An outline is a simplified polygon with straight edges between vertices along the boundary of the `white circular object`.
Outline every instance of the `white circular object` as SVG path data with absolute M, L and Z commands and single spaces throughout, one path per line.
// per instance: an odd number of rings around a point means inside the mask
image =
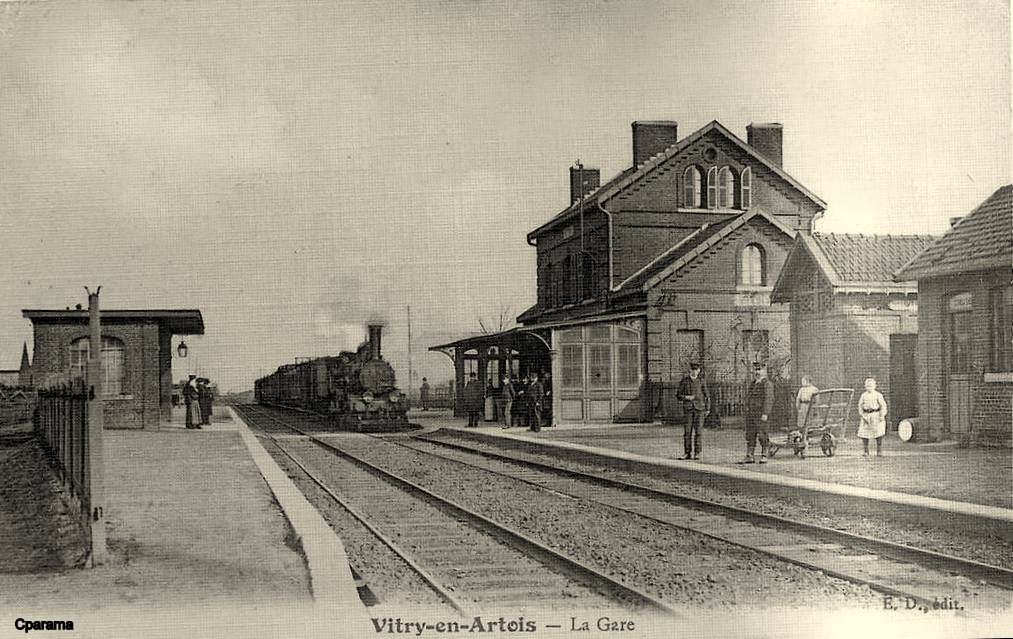
M 911 440 L 913 433 L 913 428 L 911 423 L 909 420 L 905 419 L 898 424 L 898 435 L 901 440 L 905 442 Z

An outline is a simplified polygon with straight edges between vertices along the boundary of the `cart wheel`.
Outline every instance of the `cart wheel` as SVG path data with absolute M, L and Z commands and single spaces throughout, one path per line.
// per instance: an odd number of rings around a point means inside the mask
M 824 455 L 831 458 L 835 453 L 836 443 L 834 437 L 829 434 L 825 434 L 821 440 L 821 449 Z

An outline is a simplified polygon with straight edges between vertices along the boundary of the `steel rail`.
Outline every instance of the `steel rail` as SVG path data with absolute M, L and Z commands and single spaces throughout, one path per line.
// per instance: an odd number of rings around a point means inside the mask
M 272 420 L 302 435 L 327 450 L 371 470 L 375 473 L 451 509 L 487 532 L 506 537 L 515 545 L 563 567 L 571 574 L 575 573 L 588 584 L 600 589 L 617 591 L 626 599 L 644 605 L 649 608 L 675 616 L 676 610 L 656 597 L 615 579 L 576 559 L 549 547 L 519 531 L 488 518 L 450 499 L 442 497 L 415 483 L 396 474 L 381 468 L 357 456 L 294 426 L 275 416 L 265 413 Z
M 413 434 L 410 438 L 499 460 L 525 465 L 561 476 L 590 482 L 597 485 L 625 490 L 637 494 L 729 517 L 734 519 L 823 538 L 839 543 L 872 551 L 892 559 L 913 563 L 937 570 L 941 569 L 983 580 L 992 585 L 1013 590 L 1013 571 L 1002 567 L 893 542 L 850 533 L 836 529 L 684 495 L 631 482 L 598 476 L 541 462 L 519 458 L 503 453 L 479 449 L 455 442 L 447 442 Z M 830 573 L 826 568 L 771 552 L 759 547 L 745 545 L 698 529 L 701 534 L 755 550 L 801 566 Z M 858 577 L 862 582 L 879 591 L 897 596 L 913 596 L 909 593 L 891 592 L 891 586 Z M 854 582 L 856 577 L 845 573 L 832 575 Z M 462 464 L 471 465 L 460 460 L 436 455 Z M 932 600 L 916 597 L 924 603 L 932 604 Z M 528 480 L 510 476 L 519 481 Z M 418 451 L 423 453 L 434 454 L 428 451 Z M 386 441 L 397 442 L 387 437 Z
M 391 539 L 376 527 L 360 512 L 337 494 L 323 481 L 313 473 L 284 447 L 271 433 L 264 433 L 286 457 L 292 461 L 298 468 L 327 494 L 405 562 L 410 567 L 443 599 L 463 616 L 472 616 L 476 613 L 453 595 L 449 590 L 438 582 L 437 578 L 415 562 L 410 556 Z M 250 417 L 250 412 L 240 409 L 245 416 Z M 262 416 L 273 417 L 268 413 L 263 411 Z

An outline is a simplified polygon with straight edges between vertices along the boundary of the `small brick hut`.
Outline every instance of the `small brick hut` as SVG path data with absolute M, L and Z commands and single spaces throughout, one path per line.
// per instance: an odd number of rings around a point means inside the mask
M 917 324 L 917 290 L 914 282 L 894 282 L 893 273 L 936 239 L 932 236 L 886 236 L 843 234 L 799 233 L 772 293 L 772 302 L 789 302 L 792 368 L 796 385 L 805 374 L 820 388 L 853 388 L 857 400 L 866 378 L 873 377 L 888 403 L 890 424 L 918 414 L 915 360 Z M 848 420 L 858 421 L 855 413 Z
M 938 240 L 898 271 L 897 279 L 917 280 L 919 303 L 918 319 L 919 389 L 921 424 L 929 438 L 953 437 L 988 446 L 1011 446 L 1013 426 L 1013 185 L 1006 185 L 997 190 L 967 216 L 959 220 Z
M 172 387 L 172 360 L 171 339 L 173 335 L 203 335 L 204 325 L 200 310 L 101 310 L 105 426 L 111 428 L 156 429 L 161 421 L 170 418 Z M 32 369 L 36 386 L 44 385 L 48 379 L 85 374 L 89 341 L 89 313 L 88 309 L 28 310 L 22 312 L 33 323 L 34 341 Z

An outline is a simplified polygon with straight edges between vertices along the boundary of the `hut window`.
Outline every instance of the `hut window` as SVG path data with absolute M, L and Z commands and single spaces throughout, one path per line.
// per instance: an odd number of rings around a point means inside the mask
M 990 308 L 992 372 L 1008 372 L 1013 371 L 1013 286 L 1002 287 L 990 290 Z
M 124 345 L 122 341 L 116 338 L 103 336 L 101 341 L 102 347 L 103 395 L 110 396 L 117 396 L 123 394 L 124 356 Z M 90 340 L 87 336 L 73 341 L 70 346 L 69 353 L 69 368 L 72 376 L 84 379 L 86 375 Z

